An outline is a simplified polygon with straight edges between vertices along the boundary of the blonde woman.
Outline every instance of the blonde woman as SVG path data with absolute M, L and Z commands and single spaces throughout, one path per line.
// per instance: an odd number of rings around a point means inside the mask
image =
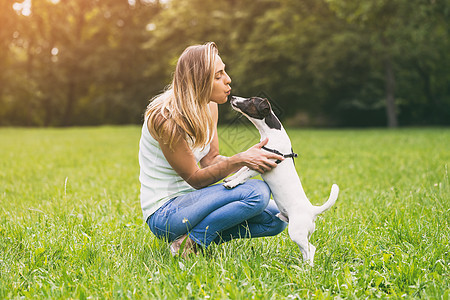
M 278 209 L 270 197 L 270 190 L 266 183 L 260 180 L 251 180 L 229 191 L 220 184 L 214 184 L 244 166 L 263 173 L 277 166 L 275 161 L 285 158 L 260 149 L 268 142 L 265 140 L 244 151 L 228 158 L 219 154 L 219 145 L 217 133 L 218 104 L 226 103 L 231 90 L 231 80 L 226 71 L 215 44 L 211 42 L 204 45 L 189 46 L 179 58 L 171 85 L 148 105 L 142 130 L 139 154 L 141 190 L 141 205 L 144 218 L 153 233 L 158 237 L 171 242 L 170 249 L 173 255 L 179 254 L 182 244 L 183 248 L 181 255 L 185 256 L 196 251 L 199 246 L 205 248 L 212 243 L 219 243 L 236 238 L 271 236 L 279 233 L 285 229 L 286 224 L 277 218 Z

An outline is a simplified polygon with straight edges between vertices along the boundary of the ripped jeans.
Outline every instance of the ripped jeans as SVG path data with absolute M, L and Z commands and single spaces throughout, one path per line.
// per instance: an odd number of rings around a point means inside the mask
M 284 230 L 288 225 L 275 216 L 279 211 L 274 201 L 270 199 L 270 190 L 267 184 L 261 180 L 252 179 L 229 190 L 222 186 L 222 184 L 217 184 L 176 197 L 167 202 L 147 219 L 147 223 L 153 233 L 159 238 L 163 238 L 170 242 L 186 234 L 199 245 L 206 248 L 213 242 L 217 244 L 239 238 L 252 238 L 276 235 Z

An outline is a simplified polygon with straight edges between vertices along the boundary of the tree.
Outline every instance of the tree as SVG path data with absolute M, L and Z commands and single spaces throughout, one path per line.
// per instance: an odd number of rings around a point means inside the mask
M 217 43 L 232 80 L 233 94 L 247 96 L 262 94 L 270 96 L 281 112 L 281 118 L 293 118 L 299 114 L 309 117 L 308 125 L 379 126 L 388 122 L 389 126 L 423 124 L 450 124 L 450 81 L 449 0 L 383 0 L 374 2 L 359 0 L 174 0 L 168 1 L 132 0 L 24 0 L 21 12 L 21 0 L 12 1 L 0 0 L 0 68 L 0 125 L 22 125 L 55 126 L 138 123 L 149 99 L 159 93 L 170 82 L 177 58 L 186 46 L 213 41 Z M 230 108 L 220 106 L 222 122 Z
M 10 45 L 15 33 L 14 25 L 17 21 L 17 16 L 12 7 L 11 2 L 4 0 L 0 0 L 0 19 L 1 23 L 0 32 L 0 103 L 0 120 L 5 119 L 8 112 L 11 108 L 10 88 L 12 84 L 13 75 L 10 71 L 10 66 L 12 63 L 12 55 L 10 49 Z
M 429 2 L 420 0 L 413 1 L 397 0 L 365 1 L 361 0 L 343 1 L 335 0 L 327 0 L 331 8 L 336 12 L 338 17 L 348 22 L 348 23 L 357 25 L 360 30 L 370 37 L 373 58 L 376 64 L 383 66 L 384 72 L 385 89 L 386 111 L 389 127 L 398 127 L 398 108 L 395 100 L 396 86 L 396 66 L 399 62 L 411 59 L 411 55 L 419 56 L 426 55 L 427 50 L 423 49 L 422 53 L 412 54 L 411 49 L 417 49 L 418 46 L 425 45 L 425 37 L 421 33 L 429 31 L 429 21 L 427 12 L 436 3 L 433 1 Z M 417 41 L 418 35 L 422 37 Z
M 122 0 L 92 0 L 70 1 L 32 1 L 31 10 L 26 14 L 11 9 L 10 2 L 5 15 L 16 20 L 9 38 L 1 39 L 11 50 L 11 64 L 5 68 L 6 72 L 14 70 L 14 80 L 7 85 L 11 90 L 8 96 L 3 95 L 1 101 L 9 97 L 13 100 L 6 113 L 9 117 L 10 124 L 43 125 L 56 125 L 65 126 L 77 124 L 128 123 L 141 116 L 142 105 L 149 96 L 149 85 L 147 81 L 151 76 L 144 74 L 148 65 L 157 63 L 158 59 L 147 55 L 148 51 L 142 46 L 148 39 L 149 33 L 146 29 L 148 22 L 160 9 L 159 4 L 147 1 L 137 1 L 132 5 Z

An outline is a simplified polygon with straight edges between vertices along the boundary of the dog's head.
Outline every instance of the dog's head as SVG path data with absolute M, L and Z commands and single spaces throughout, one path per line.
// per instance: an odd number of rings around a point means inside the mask
M 254 123 L 257 120 L 261 120 L 265 122 L 271 129 L 281 129 L 281 124 L 274 114 L 271 108 L 269 101 L 265 98 L 255 97 L 245 98 L 234 96 L 232 96 L 230 100 L 231 105 L 233 109 L 240 112 L 245 115 L 248 119 Z

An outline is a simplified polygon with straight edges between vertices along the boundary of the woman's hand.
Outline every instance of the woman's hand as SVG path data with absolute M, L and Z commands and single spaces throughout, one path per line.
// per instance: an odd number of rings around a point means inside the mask
M 268 171 L 277 166 L 276 161 L 278 160 L 283 161 L 284 157 L 262 149 L 261 148 L 268 143 L 268 138 L 264 139 L 264 140 L 248 149 L 247 151 L 235 155 L 242 160 L 242 164 L 253 170 L 254 170 L 262 174 Z

